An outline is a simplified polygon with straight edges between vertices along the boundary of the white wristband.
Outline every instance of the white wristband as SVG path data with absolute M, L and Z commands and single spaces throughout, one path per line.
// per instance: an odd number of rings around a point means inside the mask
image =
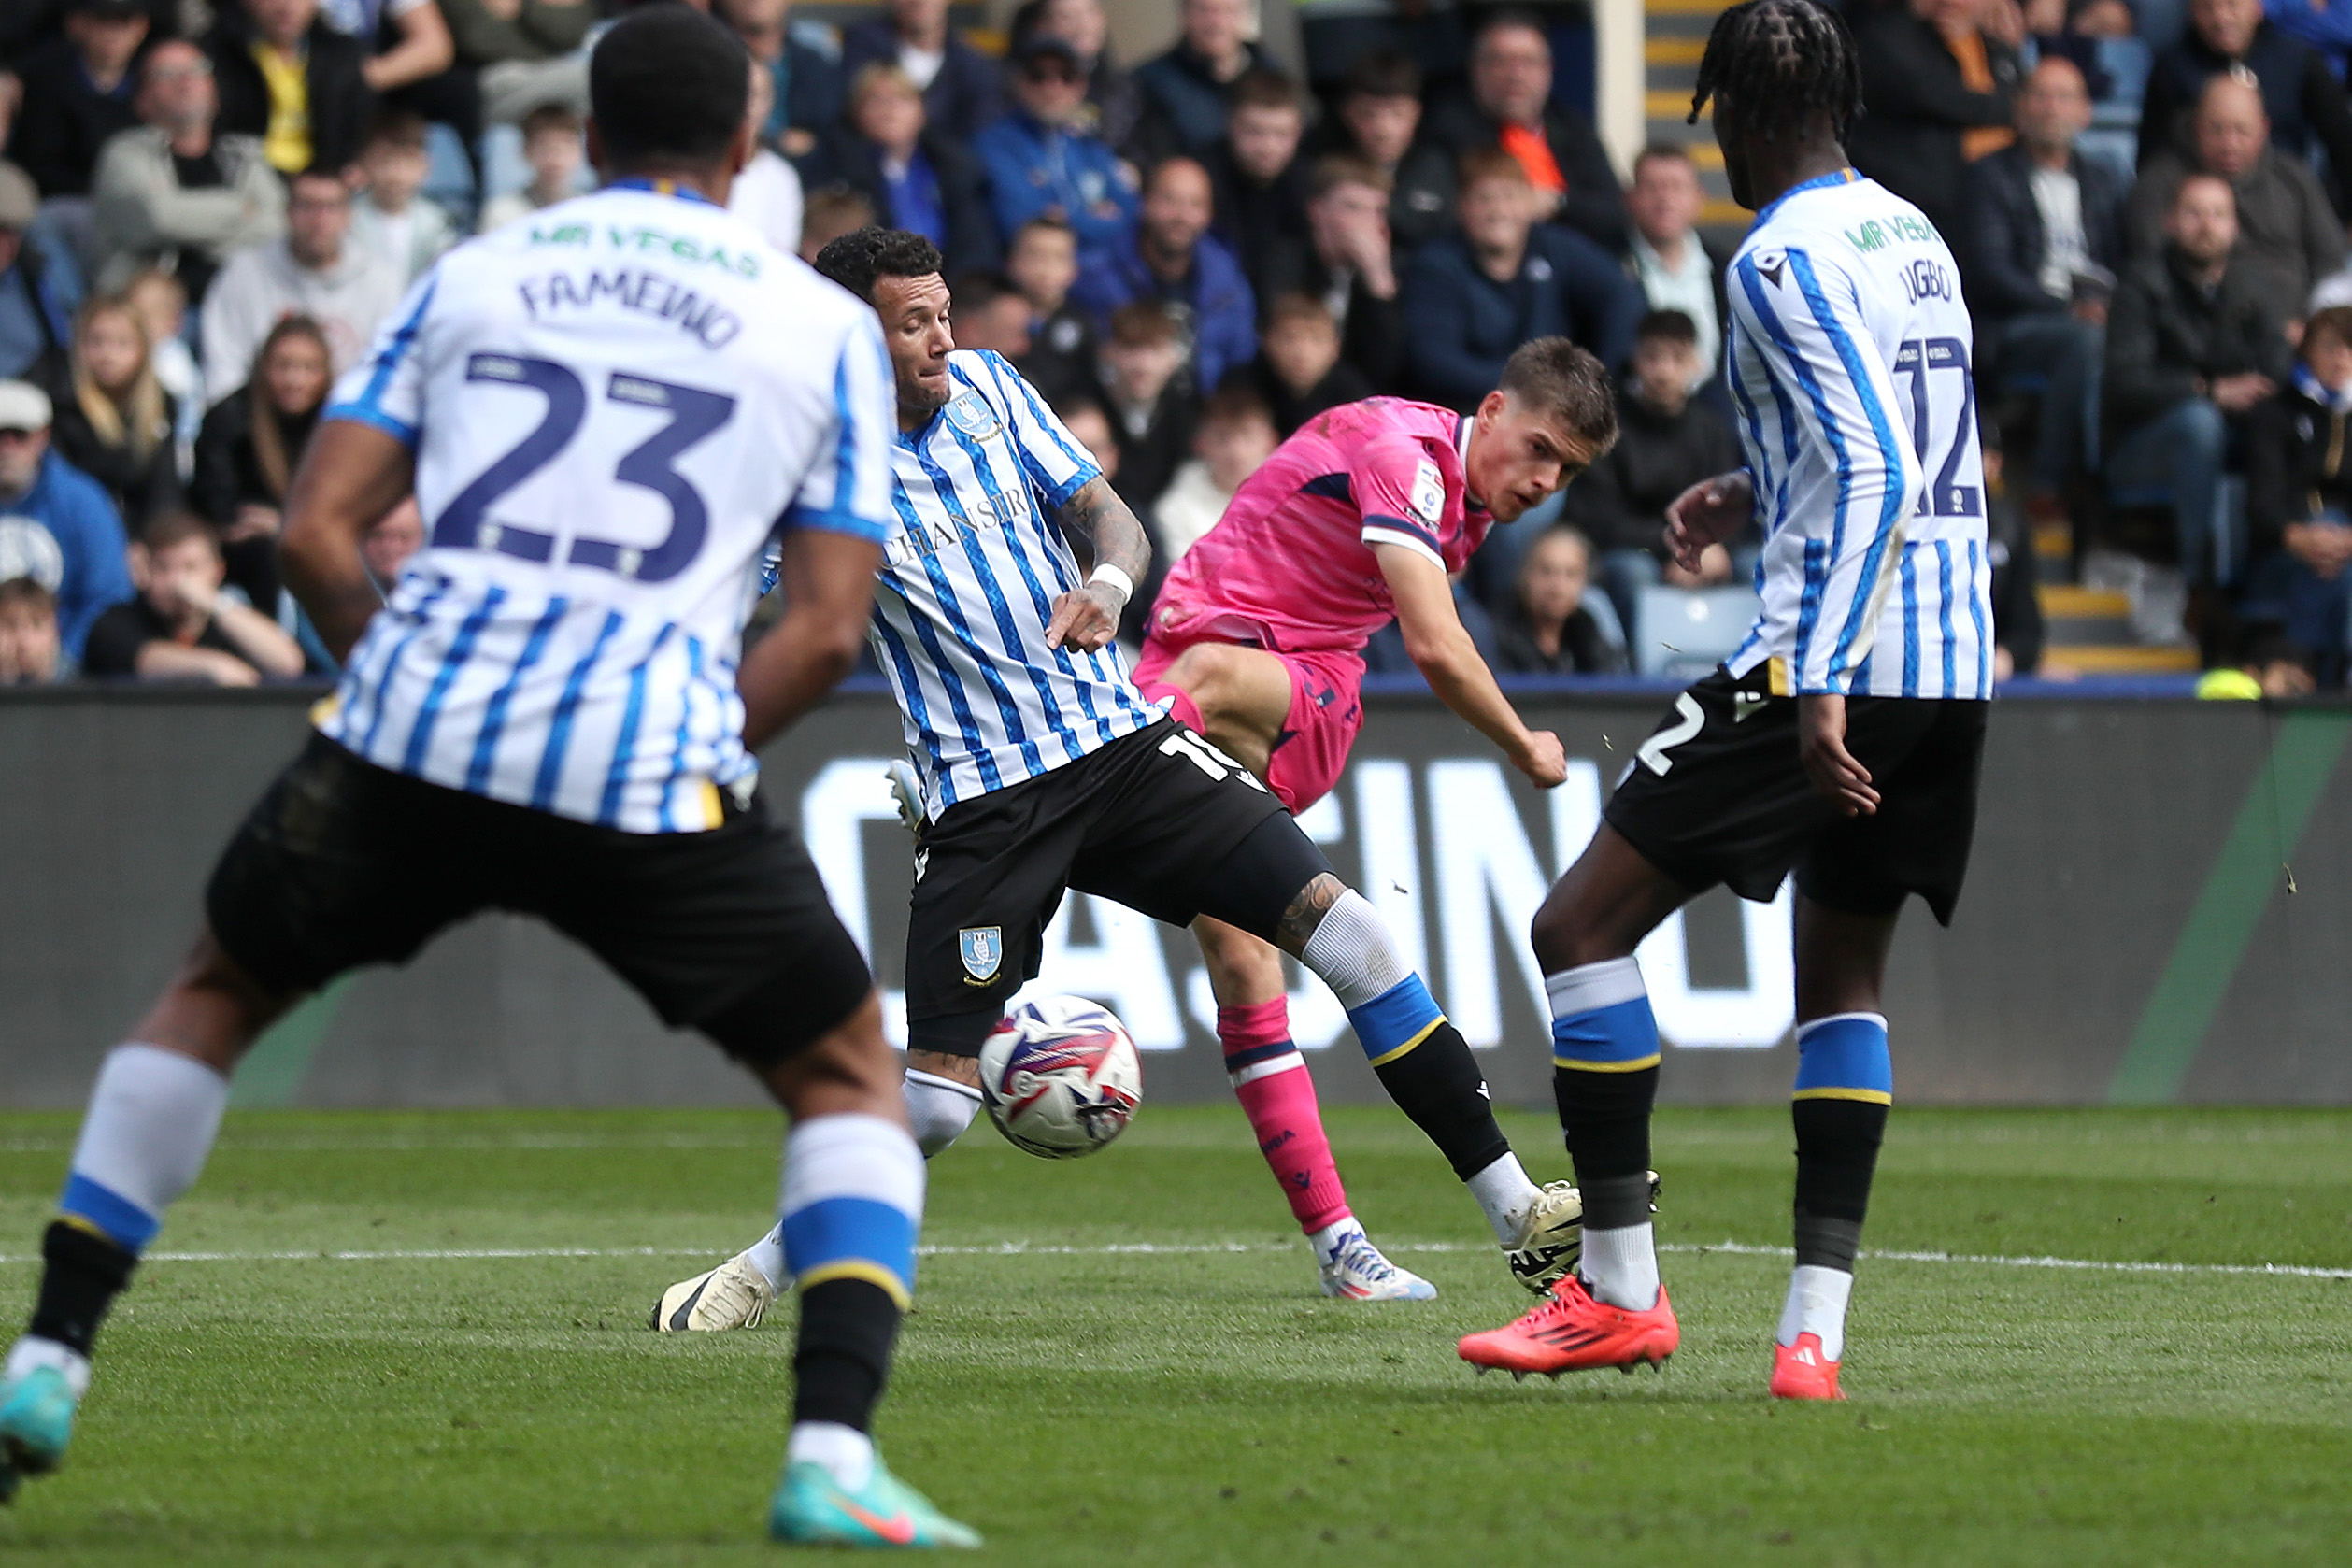
M 1089 579 L 1089 587 L 1099 584 L 1113 588 L 1118 591 L 1123 600 L 1132 600 L 1134 585 L 1132 577 L 1114 564 L 1103 563 L 1095 567 Z

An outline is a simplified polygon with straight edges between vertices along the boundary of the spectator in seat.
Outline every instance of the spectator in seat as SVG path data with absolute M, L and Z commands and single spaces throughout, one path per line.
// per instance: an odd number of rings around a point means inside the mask
M 728 209 L 748 222 L 780 251 L 790 254 L 797 250 L 803 224 L 805 199 L 800 175 L 791 164 L 772 148 L 757 140 L 757 127 L 765 124 L 769 115 L 772 77 L 755 60 L 750 65 L 746 118 L 754 128 L 755 142 L 750 156 L 729 188 Z
M 1185 361 L 1193 385 L 1204 396 L 1220 385 L 1225 373 L 1253 357 L 1256 350 L 1255 298 L 1235 257 L 1208 233 L 1212 203 L 1209 178 L 1201 164 L 1188 158 L 1172 158 L 1157 167 L 1147 181 L 1139 224 L 1133 243 L 1082 270 L 1073 295 L 1105 321 L 1121 305 L 1149 297 L 1167 306 L 1184 330 Z
M 1704 207 L 1704 194 L 1697 168 L 1685 148 L 1659 143 L 1644 150 L 1636 158 L 1627 202 L 1633 230 L 1628 245 L 1629 268 L 1651 311 L 1678 310 L 1693 323 L 1696 349 L 1694 392 L 1715 378 L 1720 363 L 1725 309 L 1723 273 L 1727 259 L 1711 252 L 1695 226 Z
M 2305 324 L 2297 363 L 2288 385 L 2253 410 L 2247 421 L 2245 446 L 2250 563 L 2241 610 L 2247 620 L 2275 620 L 2294 642 L 2314 652 L 2322 685 L 2345 685 L 2347 642 L 2352 640 L 2352 451 L 2346 450 L 2352 415 L 2352 308 L 2338 306 L 2316 312 Z
M 25 381 L 0 381 L 0 578 L 30 577 L 54 595 L 63 657 L 78 665 L 91 627 L 107 607 L 134 596 L 122 522 L 102 486 L 50 449 L 52 406 L 47 394 Z
M 2005 483 L 2005 467 L 1998 421 L 1980 418 L 1980 449 L 1986 479 L 1987 559 L 1991 570 L 1989 595 L 1995 635 L 1993 672 L 1996 682 L 2038 673 L 2046 632 L 2038 600 L 2038 568 L 2031 529 L 2022 509 L 2013 502 Z
M 1309 197 L 1307 173 L 1298 155 L 1305 122 L 1304 97 L 1297 85 L 1276 71 L 1255 70 L 1246 73 L 1232 88 L 1227 135 L 1203 160 L 1210 175 L 1213 195 L 1213 232 L 1239 258 L 1255 292 L 1265 298 L 1267 263 L 1278 250 L 1305 240 L 1309 232 L 1304 213 Z
M 1536 216 L 1564 223 L 1612 254 L 1623 250 L 1629 233 L 1624 196 L 1598 137 L 1589 121 L 1552 99 L 1553 63 L 1549 43 L 1541 22 L 1527 12 L 1504 11 L 1488 21 L 1475 39 L 1470 61 L 1471 96 L 1433 109 L 1426 135 L 1459 161 L 1475 152 L 1499 149 L 1516 161 L 1545 205 Z
M 226 570 L 220 545 L 204 520 L 182 510 L 164 513 L 150 523 L 130 554 L 138 596 L 107 610 L 92 629 L 83 663 L 85 676 L 250 686 L 265 678 L 289 678 L 301 675 L 306 662 L 300 647 L 280 626 L 225 589 Z
M 0 163 L 0 377 L 52 383 L 64 372 L 71 337 L 71 321 L 83 295 L 80 274 L 70 248 L 52 241 L 44 228 L 36 226 L 39 202 L 33 181 L 12 164 Z
M 2139 127 L 2139 162 L 2144 165 L 2167 148 L 2186 153 L 2191 150 L 2193 116 L 2209 78 L 2237 65 L 2251 73 L 2259 85 L 2274 147 L 2291 159 L 2305 160 L 2323 149 L 2340 181 L 2352 166 L 2352 110 L 2344 87 L 2318 54 L 2264 20 L 2262 0 L 2190 0 L 2188 31 L 2157 55 L 2144 98 Z
M 1737 437 L 1712 406 L 1689 394 L 1699 359 L 1695 323 L 1680 310 L 1660 310 L 1645 315 L 1637 328 L 1631 372 L 1622 386 L 1618 440 L 1565 493 L 1565 512 L 1600 551 L 1599 573 L 1622 625 L 1632 626 L 1640 589 L 1661 582 L 1679 587 L 1711 587 L 1733 580 L 1736 564 L 1723 545 L 1709 546 L 1697 574 L 1687 573 L 1668 555 L 1662 539 L 1666 507 L 1689 486 L 1742 464 Z
M 64 673 L 55 593 L 30 576 L 0 579 L 0 686 L 50 684 Z
M 2105 163 L 2080 155 L 2075 141 L 2090 123 L 2091 108 L 2081 73 L 2068 59 L 2046 57 L 2027 78 L 2017 98 L 2017 142 L 1969 166 L 1960 239 L 1967 295 L 1977 325 L 1977 363 L 2006 376 L 2023 372 L 2044 378 L 2028 499 L 2055 499 L 2086 461 L 2096 413 L 2108 303 L 2117 273 L 2124 266 L 2123 183 Z
M 992 351 L 1010 362 L 1019 362 L 1030 353 L 1029 303 L 1002 273 L 977 272 L 957 276 L 950 286 L 955 344 L 960 349 Z
M 1565 334 L 1612 365 L 1622 365 L 1643 310 L 1642 294 L 1611 256 L 1576 231 L 1532 221 L 1538 199 L 1520 164 L 1507 153 L 1493 150 L 1465 157 L 1461 178 L 1461 234 L 1434 239 L 1409 264 L 1401 289 L 1406 383 L 1420 395 L 1467 413 L 1499 382 L 1504 362 L 1518 346 L 1535 336 Z
M 1286 439 L 1311 417 L 1338 406 L 1376 395 L 1376 388 L 1341 355 L 1341 334 L 1323 302 L 1299 292 L 1276 295 L 1269 307 L 1259 357 L 1250 367 L 1247 383 L 1272 416 L 1278 436 Z
M 814 184 L 841 183 L 867 196 L 884 225 L 922 234 L 944 252 L 948 275 L 997 265 L 1003 252 L 986 172 L 979 159 L 951 137 L 927 125 L 925 98 L 898 64 L 877 61 L 861 67 L 852 79 L 845 121 L 825 134 L 808 163 L 807 174 Z
M 190 302 L 200 304 L 220 265 L 235 250 L 268 243 L 285 231 L 286 186 L 267 160 L 260 137 L 219 130 L 215 68 L 206 53 L 186 41 L 167 40 L 156 45 L 142 63 L 136 107 L 141 125 L 114 136 L 102 150 L 93 187 L 93 226 L 97 248 L 110 258 L 99 278 L 100 286 L 120 289 L 135 272 L 157 268 L 177 277 Z
M 1053 407 L 1068 401 L 1094 398 L 1098 385 L 1100 348 L 1090 316 L 1070 300 L 1070 290 L 1078 274 L 1076 237 L 1067 223 L 1053 218 L 1033 219 L 1013 235 L 1006 272 L 1028 304 L 1030 350 L 1019 368 Z
M 2164 482 L 2171 488 L 2183 571 L 2192 587 L 2232 580 L 2235 563 L 2216 560 L 2223 472 L 2233 433 L 2288 376 L 2291 360 L 2279 306 L 2260 274 L 2237 264 L 2234 197 L 2225 179 L 2191 173 L 2178 187 L 2168 221 L 2169 244 L 2160 255 L 2137 261 L 2124 273 L 2111 308 L 2103 381 L 2111 483 Z
M 1082 265 L 1093 266 L 1132 242 L 1138 203 L 1131 175 L 1116 153 L 1085 127 L 1084 84 L 1075 54 L 1065 40 L 1040 32 L 1022 43 L 1010 76 L 1014 109 L 977 136 L 972 145 L 985 170 L 1000 234 L 1010 235 L 1034 217 L 1052 216 L 1067 223 L 1076 235 Z
M 1194 454 L 1176 467 L 1170 483 L 1154 506 L 1154 568 L 1162 578 L 1219 519 L 1241 483 L 1272 456 L 1280 440 L 1266 406 L 1249 387 L 1237 385 L 1221 388 L 1204 406 L 1191 448 Z
M 930 126 L 962 144 L 1002 115 L 998 65 L 953 34 L 948 21 L 948 0 L 889 0 L 886 15 L 853 25 L 842 36 L 842 70 L 852 80 L 863 65 L 877 62 L 895 63 L 922 93 Z
M 135 528 L 180 501 L 176 441 L 177 406 L 155 374 L 142 316 L 124 299 L 111 296 L 88 304 L 78 320 L 68 395 L 53 409 L 52 445 L 67 462 L 100 483 L 127 526 Z
M 1108 23 L 1100 0 L 1029 0 L 1016 12 L 1011 33 L 1014 50 L 1033 34 L 1051 35 L 1069 43 L 1087 82 L 1086 101 L 1094 113 L 1094 133 L 1107 145 L 1131 156 L 1144 115 L 1144 99 L 1131 74 L 1117 66 L 1108 44 Z
M 2022 32 L 2014 8 L 1985 5 L 1982 0 L 1895 0 L 1863 15 L 1854 33 L 1867 121 L 1856 130 L 1851 152 L 1855 168 L 1917 206 L 1946 238 L 1960 235 L 1961 179 L 1966 164 L 2004 147 L 2012 137 L 2013 96 L 2020 73 L 2016 50 Z M 2004 19 L 1999 34 L 1989 34 L 1979 26 L 1979 20 Z
M 362 68 L 365 83 L 379 96 L 397 95 L 400 106 L 429 119 L 450 123 L 467 139 L 479 135 L 478 112 L 472 105 L 471 84 L 452 79 L 455 48 L 437 0 L 321 0 L 320 12 L 328 24 L 363 45 L 368 52 Z
M 1190 447 L 1201 404 L 1183 375 L 1184 351 L 1177 324 L 1167 307 L 1155 300 L 1141 300 L 1120 307 L 1110 317 L 1103 353 L 1105 396 L 1121 455 L 1122 494 L 1142 517 L 1147 517 Z M 1141 592 L 1134 597 L 1147 605 L 1152 595 Z
M 1322 150 L 1357 156 L 1383 173 L 1390 186 L 1389 223 L 1395 255 L 1403 257 L 1453 225 L 1455 204 L 1455 160 L 1441 149 L 1419 139 L 1423 74 L 1413 58 L 1395 50 L 1374 50 L 1358 58 L 1347 73 L 1332 130 Z
M 312 170 L 292 181 L 288 232 L 282 238 L 235 255 L 221 270 L 200 313 L 206 394 L 216 403 L 243 385 L 261 343 L 279 319 L 295 313 L 314 320 L 325 334 L 336 375 L 356 362 L 406 288 L 406 281 L 349 241 L 351 196 L 343 180 L 335 173 Z
M 2282 156 L 2268 145 L 2268 128 L 2258 86 L 2241 73 L 2222 73 L 2209 78 L 2195 112 L 2191 156 L 2166 148 L 2144 163 L 2127 211 L 2130 238 L 2134 254 L 2157 255 L 2165 242 L 2164 221 L 2180 180 L 2192 169 L 2229 181 L 2235 196 L 2239 235 L 2234 264 L 2264 275 L 2282 311 L 2294 316 L 2315 283 L 2344 266 L 2346 233 L 2313 171 L 2301 161 Z
M 482 117 L 492 123 L 515 124 L 540 104 L 560 103 L 584 114 L 588 106 L 586 40 L 599 15 L 592 0 L 444 0 L 445 11 L 460 61 L 477 74 Z
M 149 13 L 137 0 L 67 0 L 62 36 L 37 49 L 16 64 L 23 93 L 7 142 L 9 158 L 30 175 L 44 198 L 77 198 L 88 195 L 100 151 L 109 138 L 137 124 L 135 59 L 149 32 Z
M 314 167 L 339 171 L 354 162 L 375 107 L 375 94 L 365 79 L 368 48 L 328 24 L 319 14 L 317 0 L 222 0 L 205 45 L 214 66 L 221 130 L 259 137 L 268 164 L 289 178 Z
M 163 388 L 175 406 L 175 444 L 180 472 L 188 472 L 193 442 L 207 406 L 197 360 L 186 341 L 187 296 L 177 277 L 151 268 L 134 275 L 119 292 L 139 317 L 150 349 L 150 362 Z
M 1051 405 L 1057 418 L 1096 463 L 1117 492 L 1119 489 L 1120 450 L 1108 416 L 1100 403 L 1090 397 L 1075 398 Z
M 714 12 L 735 31 L 756 65 L 768 79 L 771 95 L 759 135 L 762 142 L 795 161 L 807 155 L 842 113 L 843 93 L 839 47 L 817 23 L 795 23 L 789 19 L 792 0 L 718 0 Z
M 1247 0 L 1181 0 L 1179 39 L 1170 50 L 1137 67 L 1133 77 L 1145 101 L 1146 127 L 1140 134 L 1153 150 L 1196 157 L 1204 155 L 1227 133 L 1228 92 L 1247 70 L 1272 64 L 1246 36 L 1250 14 Z
M 492 198 L 483 207 L 478 227 L 484 234 L 578 193 L 579 178 L 584 163 L 583 124 L 581 116 L 562 104 L 542 104 L 524 116 L 521 125 L 524 157 L 533 176 L 523 190 Z
M 382 270 L 397 278 L 405 289 L 458 239 L 456 228 L 439 206 L 420 194 L 429 173 L 425 119 L 412 111 L 390 108 L 379 112 L 363 144 L 358 164 L 359 191 L 353 203 L 350 240 L 355 249 L 373 257 Z
M 799 254 L 802 261 L 812 264 L 822 249 L 834 239 L 876 223 L 876 216 L 871 203 L 862 194 L 844 187 L 834 186 L 817 190 L 806 198 Z
M 278 321 L 267 335 L 240 387 L 207 413 L 197 442 L 190 498 L 195 509 L 219 531 L 230 563 L 231 575 L 251 603 L 274 615 L 278 605 L 275 550 L 288 489 L 332 384 L 327 336 L 320 322 L 295 314 Z
M 1264 267 L 1262 299 L 1287 292 L 1304 293 L 1320 301 L 1342 333 L 1340 353 L 1359 377 L 1376 389 L 1395 387 L 1404 356 L 1399 283 L 1387 216 L 1390 205 L 1386 177 L 1375 166 L 1359 158 L 1334 154 L 1316 161 L 1305 207 L 1306 238 L 1276 248 Z
M 1626 653 L 1586 602 L 1590 585 L 1592 545 L 1574 526 L 1556 524 L 1538 536 L 1522 556 L 1512 598 L 1494 617 L 1497 672 L 1528 675 L 1615 674 L 1626 669 Z

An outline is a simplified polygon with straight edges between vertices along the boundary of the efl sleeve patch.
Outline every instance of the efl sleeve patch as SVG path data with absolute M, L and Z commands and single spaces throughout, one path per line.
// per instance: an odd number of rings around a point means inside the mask
M 1409 494 L 1410 507 L 1421 520 L 1433 528 L 1439 526 L 1444 514 L 1446 486 L 1434 463 L 1423 459 L 1418 463 Z

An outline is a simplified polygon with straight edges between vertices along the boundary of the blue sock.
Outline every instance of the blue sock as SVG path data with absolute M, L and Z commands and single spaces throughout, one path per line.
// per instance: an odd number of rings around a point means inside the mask
M 915 1250 L 924 1203 L 925 1169 L 919 1150 L 906 1130 L 880 1117 L 852 1114 L 811 1118 L 796 1127 L 786 1143 L 780 1228 L 786 1264 L 800 1290 L 834 1278 L 861 1278 L 878 1287 L 903 1308 L 910 1302 L 915 1275 Z
M 1657 1029 L 1637 960 L 1628 957 L 1573 968 L 1547 976 L 1546 984 L 1551 1005 L 1555 1067 L 1588 1071 L 1629 1073 L 1658 1065 L 1661 1055 Z
M 1891 1065 L 1887 1019 L 1874 1012 L 1833 1015 L 1801 1024 L 1796 1033 L 1800 1056 L 1793 1094 L 1795 1100 L 1846 1100 L 1884 1105 L 1891 1105 Z
M 1347 1015 L 1372 1066 L 1380 1067 L 1399 1059 L 1427 1039 L 1447 1019 L 1418 975 L 1410 975 L 1362 1005 L 1347 1008 Z
M 214 1142 L 228 1096 L 227 1079 L 189 1057 L 150 1045 L 131 1042 L 110 1051 L 95 1083 L 59 1205 L 63 1220 L 135 1256 L 153 1240 L 166 1208 L 194 1182 Z

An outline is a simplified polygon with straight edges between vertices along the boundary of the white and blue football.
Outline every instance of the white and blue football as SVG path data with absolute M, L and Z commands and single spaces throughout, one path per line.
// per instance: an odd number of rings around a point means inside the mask
M 983 1046 L 979 1062 L 981 1096 L 993 1122 L 1009 1141 L 1029 1153 L 1047 1159 L 1071 1159 L 1091 1154 L 1119 1137 L 1140 1105 L 1142 1078 L 1139 1054 L 1126 1027 L 1106 1007 L 1076 996 L 1052 996 L 1023 1003 L 1012 1008 Z

